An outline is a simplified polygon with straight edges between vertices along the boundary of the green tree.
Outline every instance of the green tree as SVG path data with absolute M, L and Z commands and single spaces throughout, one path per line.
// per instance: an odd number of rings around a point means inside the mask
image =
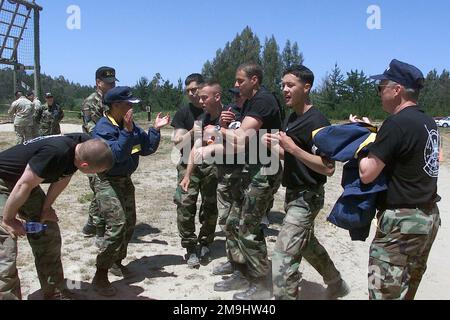
M 285 47 L 283 50 L 282 57 L 282 65 L 283 70 L 287 69 L 293 65 L 303 64 L 304 61 L 303 54 L 299 52 L 299 47 L 296 41 L 292 45 L 290 40 L 287 40 Z
M 279 47 L 276 41 L 274 35 L 269 39 L 265 38 L 265 43 L 262 55 L 262 65 L 264 72 L 264 83 L 270 91 L 275 92 L 281 91 L 279 86 L 282 70 L 281 71 L 282 66 L 281 57 L 279 51 Z
M 226 43 L 224 49 L 217 50 L 215 58 L 211 61 L 206 61 L 202 70 L 203 75 L 208 79 L 213 79 L 219 82 L 226 89 L 234 86 L 235 80 L 235 72 L 239 65 L 249 62 L 261 63 L 260 54 L 261 47 L 259 38 L 253 33 L 250 27 L 246 27 L 240 34 L 237 34 L 234 40 Z M 231 98 L 227 91 L 224 90 L 224 98 L 230 100 Z

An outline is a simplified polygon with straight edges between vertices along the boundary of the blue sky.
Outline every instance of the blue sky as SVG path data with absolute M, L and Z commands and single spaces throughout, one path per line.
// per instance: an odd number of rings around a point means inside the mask
M 205 61 L 214 58 L 217 49 L 222 48 L 248 25 L 258 36 L 262 42 L 273 34 L 283 49 L 286 40 L 297 41 L 305 59 L 305 64 L 314 71 L 318 79 L 322 79 L 336 62 L 344 72 L 353 69 L 364 70 L 368 75 L 382 72 L 393 58 L 414 64 L 426 73 L 435 67 L 440 73 L 443 69 L 450 69 L 450 0 L 415 1 L 397 0 L 345 0 L 341 1 L 309 0 L 286 0 L 282 1 L 230 0 L 226 1 L 198 0 L 181 1 L 175 0 L 36 0 L 44 9 L 41 15 L 41 57 L 42 71 L 52 76 L 62 75 L 72 81 L 90 85 L 94 83 L 94 73 L 98 66 L 107 65 L 115 67 L 121 85 L 134 85 L 141 75 L 151 78 L 158 71 L 164 78 L 175 82 L 193 72 L 200 72 Z M 368 30 L 366 23 L 369 16 L 366 9 L 371 5 L 378 5 L 381 11 L 381 30 Z M 65 26 L 70 14 L 66 12 L 69 5 L 78 5 L 81 11 L 81 30 L 70 30 Z

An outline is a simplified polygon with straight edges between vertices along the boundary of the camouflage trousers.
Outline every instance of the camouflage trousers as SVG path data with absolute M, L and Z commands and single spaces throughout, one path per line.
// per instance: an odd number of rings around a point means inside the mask
M 298 287 L 301 276 L 298 270 L 302 259 L 305 258 L 319 273 L 323 278 L 324 282 L 329 285 L 340 281 L 341 276 L 325 249 L 319 242 L 314 234 L 314 220 L 324 205 L 324 188 L 321 186 L 314 189 L 309 188 L 297 190 L 287 190 L 285 207 L 286 215 L 276 243 L 272 259 L 272 274 L 274 295 L 276 299 L 283 300 L 296 300 L 298 297 Z
M 181 240 L 182 247 L 190 250 L 194 250 L 197 244 L 206 245 L 213 243 L 214 239 L 218 216 L 217 201 L 217 166 L 204 164 L 196 167 L 191 179 L 188 191 L 184 192 L 179 185 L 186 173 L 186 165 L 180 164 L 177 166 L 178 174 L 178 184 L 174 198 L 174 202 L 177 206 L 177 224 L 179 233 Z M 197 207 L 197 202 L 199 193 L 201 194 L 202 200 L 201 206 L 199 212 L 199 220 L 202 226 L 197 238 L 195 231 L 195 218 Z
M 126 258 L 128 245 L 132 238 L 136 223 L 135 189 L 130 176 L 118 177 L 112 177 L 102 174 L 98 174 L 94 181 L 94 187 L 99 210 L 101 217 L 105 220 L 106 228 L 103 242 L 98 255 L 96 264 L 98 269 L 109 269 L 116 261 L 120 261 Z
M 436 237 L 441 222 L 438 208 L 435 206 L 430 209 L 403 209 L 387 210 L 378 214 L 379 221 L 376 235 L 370 248 L 369 267 L 369 299 L 390 299 L 413 300 L 418 289 L 422 277 L 426 270 L 428 257 L 433 243 Z
M 239 259 L 239 251 L 235 244 L 238 233 L 242 206 L 244 198 L 244 190 L 248 184 L 248 176 L 244 170 L 244 166 L 238 165 L 218 165 L 218 177 L 217 198 L 218 210 L 219 214 L 218 223 L 226 237 L 226 248 L 228 260 L 233 261 Z
M 16 143 L 17 145 L 21 144 L 26 141 L 30 140 L 36 137 L 34 133 L 34 126 L 17 126 L 16 124 L 15 128 L 16 138 Z
M 248 165 L 248 182 L 244 192 L 244 196 L 239 223 L 239 228 L 234 236 L 229 238 L 227 242 L 228 251 L 232 253 L 232 262 L 239 264 L 245 264 L 246 273 L 251 278 L 255 279 L 264 278 L 270 274 L 270 266 L 267 254 L 267 247 L 263 230 L 261 226 L 261 221 L 267 210 L 273 196 L 273 191 L 280 179 L 282 171 L 281 164 L 277 173 L 269 175 L 265 173 L 266 168 L 259 165 Z M 229 227 L 229 231 L 235 233 L 237 229 Z M 227 219 L 231 222 L 234 220 Z
M 94 194 L 94 196 L 90 204 L 89 208 L 89 212 L 87 224 L 95 227 L 102 232 L 104 231 L 105 227 L 105 220 L 102 216 L 99 211 L 97 198 L 95 189 L 96 175 L 88 175 L 89 183 L 89 185 Z
M 48 229 L 42 233 L 35 235 L 28 235 L 28 241 L 31 247 L 34 256 L 37 273 L 44 296 L 52 295 L 57 287 L 61 290 L 66 288 L 61 260 L 61 237 L 58 223 L 46 222 Z M 16 263 L 17 255 L 17 240 L 14 240 L 0 225 L 0 300 L 5 299 L 21 299 L 21 290 Z M 46 196 L 43 190 L 37 186 L 31 193 L 25 204 L 20 208 L 19 213 L 20 218 L 28 222 L 40 222 L 41 210 L 43 206 Z M 14 186 L 11 184 L 0 179 L 0 212 L 2 212 L 5 204 Z
M 42 134 L 41 133 L 40 126 L 41 128 L 41 126 L 39 122 L 34 121 L 33 128 L 33 137 L 46 136 Z

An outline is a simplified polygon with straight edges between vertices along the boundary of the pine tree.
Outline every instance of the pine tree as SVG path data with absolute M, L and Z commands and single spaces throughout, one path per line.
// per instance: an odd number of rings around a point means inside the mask
M 279 84 L 280 82 L 282 70 L 281 71 L 282 66 L 281 57 L 279 53 L 279 48 L 274 36 L 269 39 L 265 38 L 265 43 L 262 55 L 262 65 L 264 72 L 264 83 L 268 89 L 272 92 L 276 92 L 280 90 Z

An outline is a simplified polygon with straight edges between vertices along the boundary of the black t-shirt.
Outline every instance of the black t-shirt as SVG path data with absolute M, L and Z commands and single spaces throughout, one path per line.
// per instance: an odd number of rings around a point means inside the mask
M 195 121 L 200 120 L 200 118 L 204 113 L 203 109 L 195 107 L 192 103 L 188 104 L 188 105 L 181 107 L 174 117 L 172 121 L 171 126 L 175 129 L 184 129 L 188 131 L 192 129 Z
M 246 103 L 244 104 L 242 113 L 244 118 L 248 116 L 259 119 L 263 122 L 261 129 L 272 130 L 274 129 L 279 130 L 281 129 L 281 118 L 280 111 L 277 100 L 276 100 L 274 95 L 270 91 L 263 87 L 256 93 L 254 97 L 246 101 Z
M 19 180 L 28 164 L 36 175 L 43 179 L 45 183 L 53 183 L 58 181 L 65 177 L 73 175 L 78 170 L 74 164 L 75 150 L 76 145 L 92 138 L 86 134 L 69 134 L 71 135 L 42 137 L 38 138 L 13 147 L 0 153 L 0 178 L 14 184 Z
M 194 126 L 195 121 L 201 120 L 201 119 L 204 114 L 203 108 L 196 108 L 193 104 L 189 103 L 189 104 L 184 106 L 179 109 L 175 115 L 172 121 L 171 126 L 175 129 L 184 129 L 190 131 Z M 188 160 L 189 152 L 184 156 L 184 149 L 180 149 L 181 157 L 181 161 L 186 164 Z M 194 137 L 192 137 L 191 142 L 191 149 L 194 144 Z
M 242 117 L 243 107 L 241 108 L 236 104 L 231 104 L 224 107 L 223 111 L 230 111 L 234 113 L 235 115 L 235 120 L 236 122 L 240 122 L 242 121 Z
M 312 154 L 313 147 L 312 132 L 320 128 L 330 126 L 330 122 L 317 108 L 313 107 L 300 117 L 294 112 L 286 119 L 282 130 L 290 137 L 292 138 L 296 145 L 305 151 Z M 327 177 L 312 170 L 305 165 L 299 160 L 289 153 L 285 152 L 284 158 L 285 160 L 285 167 L 283 175 L 283 186 L 284 186 L 290 189 L 296 189 L 303 186 L 311 187 L 325 184 L 327 181 Z
M 260 148 L 265 148 L 265 146 L 261 146 L 261 139 L 264 134 L 281 130 L 282 125 L 280 111 L 277 101 L 272 93 L 263 86 L 251 99 L 247 100 L 243 107 L 242 114 L 243 121 L 247 117 L 252 117 L 262 121 L 262 125 L 259 132 L 250 139 L 249 144 L 253 145 L 257 145 L 257 153 L 255 156 L 254 152 L 250 153 L 248 147 L 246 153 L 247 163 L 252 164 L 261 164 L 262 162 Z M 270 157 L 270 150 L 267 150 L 266 154 Z
M 204 129 L 208 126 L 213 125 L 211 126 L 216 126 L 220 124 L 220 116 L 214 119 L 212 119 L 210 114 L 205 112 L 204 114 L 200 116 L 199 120 L 202 121 L 202 128 Z
M 385 172 L 388 179 L 388 190 L 378 201 L 378 207 L 397 207 L 426 204 L 437 200 L 437 184 L 439 169 L 439 134 L 434 120 L 427 115 L 418 106 L 406 108 L 399 113 L 388 118 L 378 132 L 376 140 L 369 148 L 372 153 L 386 164 Z

